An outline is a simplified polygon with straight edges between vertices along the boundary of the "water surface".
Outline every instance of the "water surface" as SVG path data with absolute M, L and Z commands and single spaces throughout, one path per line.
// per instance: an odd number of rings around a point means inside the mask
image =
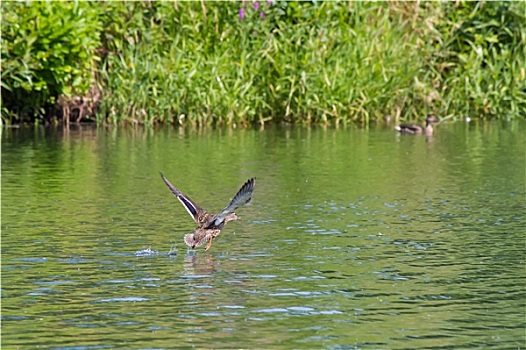
M 457 348 L 513 349 L 525 347 L 525 124 L 456 124 L 440 124 L 434 138 L 401 136 L 387 128 L 271 128 L 263 130 L 117 129 L 74 126 L 69 130 L 36 127 L 2 130 L 2 345 L 8 348 L 97 349 L 125 348 L 136 349 L 200 348 L 347 349 L 432 349 Z M 242 220 L 228 224 L 210 250 L 188 251 L 181 238 L 195 227 L 190 217 L 161 181 L 158 170 L 205 209 L 215 212 L 223 208 L 247 178 L 258 177 L 252 203 L 237 212 Z

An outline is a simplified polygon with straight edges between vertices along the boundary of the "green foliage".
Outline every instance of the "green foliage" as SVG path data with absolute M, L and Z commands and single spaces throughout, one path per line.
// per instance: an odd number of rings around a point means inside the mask
M 256 11 L 253 2 L 237 3 L 195 3 L 132 3 L 127 5 L 125 13 L 133 13 L 118 25 L 126 40 L 115 43 L 111 50 L 123 49 L 119 55 L 109 55 L 104 83 L 112 95 L 104 101 L 101 115 L 116 123 L 124 119 L 135 122 L 186 121 L 197 124 L 287 122 L 309 123 L 370 121 L 391 113 L 403 119 L 412 119 L 428 113 L 508 118 L 524 116 L 524 47 L 525 30 L 518 3 L 430 3 L 422 5 L 407 3 L 280 2 L 272 4 L 261 3 Z M 477 57 L 481 44 L 484 59 Z M 239 18 L 240 6 L 245 18 Z
M 447 2 L 442 4 L 441 16 L 437 26 L 437 41 L 441 43 L 433 50 L 429 50 L 432 55 L 430 79 L 440 86 L 442 98 L 447 103 L 442 107 L 443 113 L 460 114 L 472 114 L 483 117 L 499 117 L 503 119 L 526 115 L 526 81 L 524 69 L 526 68 L 526 31 L 525 4 L 518 2 L 468 2 L 456 4 Z
M 323 123 L 369 122 L 390 114 L 402 119 L 413 119 L 431 112 L 435 114 L 507 119 L 524 116 L 526 104 L 524 3 L 518 2 L 478 2 L 474 3 L 432 2 L 427 3 L 317 2 L 164 2 L 157 1 L 109 2 L 55 2 L 3 3 L 2 80 L 3 105 L 11 112 L 21 108 L 48 109 L 60 94 L 85 93 L 90 85 L 94 63 L 98 63 L 97 79 L 103 96 L 97 116 L 99 122 L 119 123 L 124 122 L 153 124 L 159 122 L 209 124 L 249 124 L 270 122 Z M 100 55 L 100 62 L 96 62 L 95 48 Z
M 149 8 L 146 3 L 129 3 L 126 12 L 137 14 L 134 20 L 125 19 L 118 29 L 127 32 L 129 45 L 116 42 L 110 50 L 124 49 L 119 55 L 108 55 L 104 70 L 104 84 L 112 95 L 102 103 L 101 116 L 109 115 L 109 120 L 116 123 L 123 118 L 148 122 L 170 121 L 176 118 L 198 124 L 223 123 L 263 123 L 267 121 L 306 122 L 346 122 L 380 117 L 395 110 L 401 103 L 408 108 L 403 113 L 416 115 L 418 111 L 407 98 L 414 83 L 413 78 L 417 73 L 422 60 L 415 50 L 402 50 L 398 49 L 403 26 L 400 16 L 390 20 L 393 14 L 386 5 L 356 3 L 349 8 L 347 4 L 327 2 L 322 4 L 285 2 L 273 5 L 261 3 L 257 12 L 251 3 L 244 3 L 244 19 L 238 18 L 240 3 L 184 3 L 175 8 L 172 3 L 156 3 L 156 8 Z
M 42 115 L 52 109 L 60 95 L 85 94 L 93 82 L 92 76 L 97 58 L 94 51 L 100 46 L 99 35 L 101 29 L 96 12 L 87 2 L 23 2 L 5 1 L 1 3 L 2 15 L 2 40 L 1 44 L 2 68 L 1 76 L 2 86 L 2 117 L 10 116 L 16 118 L 22 118 L 38 114 Z

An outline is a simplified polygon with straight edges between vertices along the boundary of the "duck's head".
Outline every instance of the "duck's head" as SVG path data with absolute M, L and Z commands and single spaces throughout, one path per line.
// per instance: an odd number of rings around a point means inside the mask
M 429 114 L 426 119 L 426 124 L 428 125 L 433 123 L 437 123 L 439 122 L 438 118 L 436 118 L 433 114 Z

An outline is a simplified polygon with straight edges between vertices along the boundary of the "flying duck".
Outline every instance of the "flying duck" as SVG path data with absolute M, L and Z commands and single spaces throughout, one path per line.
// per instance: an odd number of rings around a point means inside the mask
M 162 179 L 170 190 L 183 205 L 187 211 L 197 224 L 198 226 L 192 234 L 188 234 L 184 236 L 184 240 L 187 245 L 193 249 L 202 245 L 208 242 L 205 251 L 210 249 L 213 239 L 219 235 L 225 224 L 231 221 L 240 219 L 233 211 L 249 202 L 255 187 L 255 178 L 248 179 L 231 201 L 220 213 L 216 215 L 208 213 L 191 199 L 180 191 L 167 180 L 161 172 L 160 174 Z

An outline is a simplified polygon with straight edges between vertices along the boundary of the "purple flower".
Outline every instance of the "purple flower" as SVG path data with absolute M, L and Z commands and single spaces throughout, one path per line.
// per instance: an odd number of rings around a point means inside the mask
M 273 0 L 267 0 L 267 2 L 270 6 L 271 4 L 272 6 Z
M 245 15 L 244 10 L 245 9 L 241 8 L 239 10 L 239 17 L 240 19 L 244 19 Z
M 265 16 L 266 15 L 262 12 L 260 12 L 259 16 L 262 20 Z
M 259 8 L 259 3 L 257 0 L 254 4 L 254 9 L 256 12 Z

